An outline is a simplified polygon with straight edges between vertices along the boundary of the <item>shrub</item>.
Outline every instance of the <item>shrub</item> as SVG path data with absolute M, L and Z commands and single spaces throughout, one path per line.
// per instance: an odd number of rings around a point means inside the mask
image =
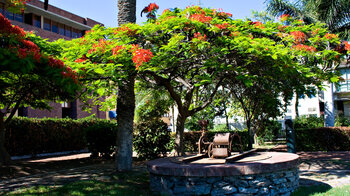
M 86 148 L 87 146 L 84 129 L 93 125 L 96 123 L 107 123 L 110 121 L 90 117 L 82 119 L 75 120 L 67 118 L 60 119 L 52 118 L 45 118 L 41 119 L 21 117 L 15 117 L 6 126 L 5 139 L 5 146 L 11 156 L 26 155 L 30 154 L 33 155 L 41 153 L 45 153 L 66 151 L 81 150 Z
M 85 136 L 87 144 L 87 146 L 89 150 L 92 154 L 92 156 L 101 156 L 106 158 L 110 157 L 113 152 L 115 151 L 116 143 L 116 134 L 117 136 L 116 127 L 116 122 L 114 121 L 109 121 L 105 120 L 107 121 L 98 121 L 92 125 L 86 128 L 85 129 Z
M 148 160 L 157 158 L 161 155 L 165 155 L 170 149 L 170 133 L 168 127 L 166 123 L 159 119 L 154 119 L 144 122 L 142 122 L 136 126 L 136 131 L 134 137 L 134 150 L 138 153 L 138 158 L 143 159 L 148 159 Z
M 277 138 L 282 129 L 281 123 L 275 120 L 267 120 L 265 124 L 265 128 L 262 136 L 264 141 L 271 141 Z
M 298 151 L 350 151 L 350 128 L 341 127 L 343 128 L 335 127 L 337 128 L 324 127 L 326 128 L 303 129 L 295 129 L 296 143 L 296 147 Z
M 217 124 L 219 125 L 215 125 L 213 129 L 212 128 L 211 132 L 227 132 L 231 131 L 228 129 L 226 124 Z
M 294 129 L 307 128 L 317 128 L 324 127 L 324 119 L 321 115 L 321 117 L 307 116 L 300 116 L 293 120 L 293 125 Z
M 333 126 L 338 127 L 349 127 L 350 125 L 350 120 L 346 117 L 342 115 L 338 116 L 336 116 L 335 121 L 335 125 Z

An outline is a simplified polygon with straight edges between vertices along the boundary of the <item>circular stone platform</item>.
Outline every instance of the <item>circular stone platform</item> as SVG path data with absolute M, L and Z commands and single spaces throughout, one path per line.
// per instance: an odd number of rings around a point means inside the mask
M 147 163 L 148 169 L 150 173 L 150 187 L 152 191 L 174 195 L 229 195 L 233 194 L 246 195 L 287 195 L 294 191 L 299 186 L 299 177 L 298 172 L 299 156 L 291 153 L 270 152 L 260 153 L 261 156 L 269 157 L 261 160 L 254 160 L 254 157 L 246 157 L 252 161 L 242 161 L 231 164 L 198 164 L 194 163 L 188 164 L 179 164 L 171 161 L 171 158 L 166 158 L 154 160 Z

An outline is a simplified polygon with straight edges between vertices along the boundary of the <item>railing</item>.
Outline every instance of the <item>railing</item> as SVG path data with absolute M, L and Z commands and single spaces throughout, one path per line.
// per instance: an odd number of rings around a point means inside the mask
M 348 81 L 347 81 L 343 83 L 339 83 L 336 88 L 336 92 L 349 92 L 350 90 L 350 82 Z

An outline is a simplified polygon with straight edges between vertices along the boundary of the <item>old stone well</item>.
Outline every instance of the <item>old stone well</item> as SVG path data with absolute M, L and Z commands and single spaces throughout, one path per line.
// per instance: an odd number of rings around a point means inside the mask
M 148 170 L 150 173 L 150 187 L 152 191 L 167 195 L 289 195 L 299 187 L 299 176 L 298 172 L 299 156 L 293 153 L 271 152 L 259 152 L 255 151 L 240 159 L 232 161 L 227 161 L 227 158 L 208 158 L 208 156 L 198 155 L 189 158 L 179 157 L 172 157 L 157 159 L 147 163 Z

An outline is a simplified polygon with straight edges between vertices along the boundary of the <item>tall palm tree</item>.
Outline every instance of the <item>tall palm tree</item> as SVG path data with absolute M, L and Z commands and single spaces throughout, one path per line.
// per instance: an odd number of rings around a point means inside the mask
M 329 29 L 333 33 L 339 33 L 342 39 L 350 39 L 350 0 L 297 0 L 293 1 L 283 0 L 266 0 L 265 2 L 267 5 L 267 11 L 275 16 L 280 16 L 284 14 L 288 14 L 294 17 L 302 19 L 307 24 L 319 22 L 325 23 Z
M 135 104 L 135 96 L 134 87 L 136 75 L 136 71 L 128 71 L 128 77 L 123 80 L 119 86 L 117 100 L 117 142 L 116 165 L 116 171 L 127 171 L 132 169 L 132 151 L 133 127 Z M 121 25 L 127 23 L 136 23 L 136 0 L 118 0 L 118 24 Z

